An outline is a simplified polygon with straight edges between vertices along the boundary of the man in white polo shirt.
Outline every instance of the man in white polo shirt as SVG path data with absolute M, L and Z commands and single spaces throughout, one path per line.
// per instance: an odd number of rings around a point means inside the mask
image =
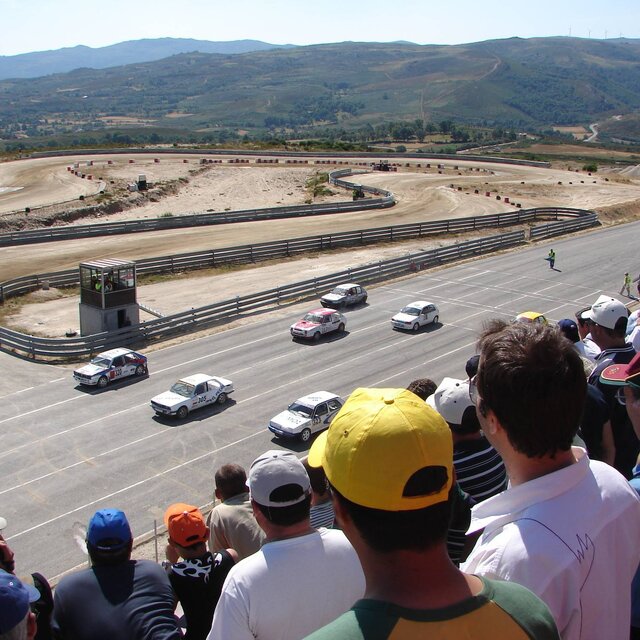
M 590 461 L 583 449 L 570 446 L 579 424 L 587 391 L 582 360 L 567 340 L 555 328 L 519 323 L 511 324 L 495 321 L 488 326 L 480 339 L 480 362 L 478 372 L 470 387 L 484 434 L 502 457 L 511 483 L 506 491 L 473 507 L 469 533 L 483 531 L 463 568 L 466 572 L 518 582 L 536 593 L 550 607 L 563 640 L 621 640 L 629 637 L 631 582 L 640 558 L 640 501 L 625 479 L 612 467 L 600 461 Z

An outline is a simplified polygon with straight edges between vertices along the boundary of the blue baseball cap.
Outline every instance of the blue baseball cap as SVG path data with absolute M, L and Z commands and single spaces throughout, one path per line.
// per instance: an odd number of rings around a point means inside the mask
M 124 548 L 132 539 L 131 529 L 125 514 L 121 510 L 115 509 L 103 509 L 96 512 L 92 517 L 89 523 L 87 531 L 87 542 L 92 546 L 100 550 L 107 551 L 114 551 Z
M 39 591 L 34 587 L 30 585 L 22 583 L 15 575 L 8 573 L 4 570 L 0 570 L 0 634 L 7 633 L 19 624 L 27 615 L 30 603 L 37 601 L 40 597 Z

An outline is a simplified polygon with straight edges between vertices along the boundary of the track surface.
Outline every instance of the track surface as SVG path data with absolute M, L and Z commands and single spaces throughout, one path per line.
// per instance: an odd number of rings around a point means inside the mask
M 230 460 L 246 466 L 263 450 L 287 446 L 300 454 L 308 448 L 298 443 L 277 441 L 266 428 L 270 418 L 299 396 L 323 388 L 346 396 L 357 386 L 404 386 L 416 377 L 464 377 L 464 362 L 474 351 L 475 338 L 484 320 L 494 317 L 510 318 L 524 310 L 540 311 L 552 320 L 571 317 L 577 308 L 592 303 L 602 291 L 616 296 L 621 275 L 626 269 L 620 256 L 636 256 L 639 222 L 553 242 L 559 271 L 550 270 L 544 260 L 549 246 L 538 246 L 423 274 L 371 289 L 367 306 L 348 311 L 348 333 L 315 345 L 292 343 L 287 327 L 305 308 L 292 308 L 288 318 L 267 319 L 151 353 L 149 378 L 117 384 L 100 393 L 76 388 L 67 369 L 15 360 L 11 368 L 24 388 L 1 397 L 0 430 L 3 436 L 0 512 L 11 524 L 5 532 L 16 554 L 21 574 L 37 570 L 52 577 L 85 561 L 74 538 L 78 523 L 85 524 L 96 508 L 116 506 L 126 510 L 136 536 L 151 530 L 169 503 L 180 501 L 203 504 L 211 500 L 214 469 Z M 226 407 L 200 410 L 181 422 L 156 419 L 147 402 L 179 377 L 197 372 L 217 374 L 233 379 L 237 390 Z M 430 299 L 439 305 L 442 324 L 412 335 L 392 331 L 389 317 L 412 299 Z M 0 367 L 10 357 L 0 353 Z

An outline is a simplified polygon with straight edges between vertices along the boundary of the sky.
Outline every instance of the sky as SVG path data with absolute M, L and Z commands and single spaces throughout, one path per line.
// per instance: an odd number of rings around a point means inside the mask
M 0 0 L 0 56 L 83 45 L 101 47 L 129 40 L 166 37 L 219 41 L 250 39 L 276 44 L 304 45 L 346 41 L 387 42 L 402 40 L 422 44 L 456 44 L 512 37 L 570 36 L 599 39 L 617 37 L 640 38 L 640 0 L 313 0 L 83 0 L 79 2 L 66 2 L 62 0 Z

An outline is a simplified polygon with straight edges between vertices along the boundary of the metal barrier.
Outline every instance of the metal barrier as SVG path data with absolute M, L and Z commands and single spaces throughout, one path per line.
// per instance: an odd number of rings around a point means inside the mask
M 548 207 L 484 216 L 415 223 L 320 235 L 234 247 L 215 249 L 136 260 L 137 274 L 153 274 L 172 273 L 188 270 L 238 264 L 248 264 L 312 252 L 406 240 L 448 233 L 459 233 L 491 228 L 499 228 L 541 220 L 557 220 L 561 217 L 577 218 L 555 229 L 566 228 L 565 232 L 575 230 L 565 225 L 574 224 L 580 229 L 598 224 L 597 214 L 585 210 L 566 208 Z M 42 287 L 45 282 L 55 287 L 76 286 L 79 282 L 78 268 L 64 271 L 24 276 L 0 283 L 0 302 L 9 297 L 24 294 Z M 535 235 L 537 227 L 532 227 L 530 234 L 532 240 L 548 237 L 546 230 L 539 233 L 539 238 Z
M 61 359 L 85 356 L 116 346 L 128 346 L 195 331 L 211 326 L 236 319 L 250 312 L 258 311 L 263 312 L 312 297 L 316 297 L 345 280 L 354 280 L 366 284 L 393 278 L 415 271 L 470 257 L 482 255 L 525 243 L 524 231 L 516 231 L 417 253 L 316 278 L 186 311 L 115 331 L 87 336 L 62 339 L 37 337 L 0 327 L 0 348 L 10 353 L 27 355 L 34 359 L 53 358 Z

